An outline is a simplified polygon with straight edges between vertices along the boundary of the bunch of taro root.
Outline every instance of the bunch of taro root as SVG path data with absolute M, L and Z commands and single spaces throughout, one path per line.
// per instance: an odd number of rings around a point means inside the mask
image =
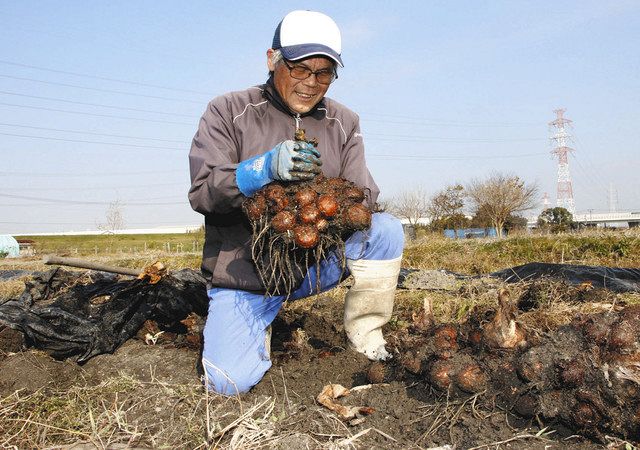
M 371 210 L 362 203 L 365 199 L 365 192 L 353 183 L 341 178 L 329 178 L 319 175 L 314 180 L 284 183 L 280 182 L 272 182 L 261 189 L 243 203 L 243 209 L 252 226 L 252 256 L 268 295 L 289 295 L 305 276 L 309 267 L 327 256 L 328 252 L 335 251 L 342 257 L 344 253 L 344 241 L 352 232 L 369 228 L 371 223 Z M 315 280 L 319 285 L 319 272 Z
M 619 311 L 580 316 L 571 323 L 543 335 L 527 334 L 516 318 L 517 311 L 504 290 L 500 292 L 498 310 L 486 316 L 476 312 L 463 324 L 435 324 L 429 311 L 414 316 L 413 326 L 388 336 L 389 346 L 398 354 L 394 361 L 386 364 L 374 363 L 366 374 L 373 383 L 407 378 L 422 378 L 428 386 L 452 396 L 463 396 L 484 392 L 504 408 L 526 418 L 534 418 L 548 426 L 560 423 L 575 431 L 604 442 L 607 432 L 632 441 L 640 441 L 640 305 L 629 306 Z

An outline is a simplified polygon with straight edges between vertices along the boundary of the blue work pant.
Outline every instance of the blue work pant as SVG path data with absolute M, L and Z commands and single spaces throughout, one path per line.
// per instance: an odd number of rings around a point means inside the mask
M 282 295 L 270 297 L 241 290 L 214 288 L 208 291 L 209 301 L 209 311 L 204 330 L 203 365 L 205 372 L 205 381 L 210 389 L 225 395 L 233 395 L 246 392 L 260 381 L 271 365 L 269 350 L 264 343 L 268 328 L 279 312 L 285 299 Z M 388 213 L 375 213 L 372 217 L 372 226 L 365 232 L 356 232 L 346 242 L 345 254 L 348 259 L 383 260 L 395 259 L 401 256 L 404 242 L 404 235 L 400 221 Z M 342 263 L 339 256 L 333 253 L 320 262 L 320 293 L 333 288 L 341 281 L 340 277 L 348 275 L 342 268 Z M 307 297 L 318 293 L 316 281 L 316 267 L 312 266 L 300 286 L 288 297 L 291 300 Z

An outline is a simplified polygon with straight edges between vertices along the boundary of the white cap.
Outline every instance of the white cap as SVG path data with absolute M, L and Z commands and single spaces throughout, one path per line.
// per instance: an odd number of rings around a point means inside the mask
M 323 55 L 332 59 L 338 64 L 343 67 L 341 56 L 341 33 L 336 23 L 328 16 L 319 12 L 311 11 L 298 10 L 288 13 L 276 28 L 272 45 L 272 49 L 280 49 L 284 58 L 293 61 L 316 55 Z

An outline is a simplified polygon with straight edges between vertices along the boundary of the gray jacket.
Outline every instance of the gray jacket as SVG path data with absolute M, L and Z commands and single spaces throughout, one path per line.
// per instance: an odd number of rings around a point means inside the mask
M 368 190 L 371 207 L 377 199 L 379 190 L 366 166 L 363 141 L 357 115 L 346 107 L 328 98 L 323 99 L 313 110 L 301 117 L 286 110 L 274 89 L 269 84 L 229 93 L 212 100 L 200 120 L 198 130 L 193 140 L 189 156 L 192 185 L 188 194 L 192 208 L 205 216 L 205 243 L 203 251 L 202 270 L 210 286 L 261 292 L 265 291 L 251 259 L 251 228 L 241 209 L 244 198 L 236 185 L 235 172 L 239 162 L 268 151 L 281 141 L 292 139 L 297 127 L 305 129 L 307 138 L 317 138 L 323 163 L 322 170 L 326 177 L 343 177 Z

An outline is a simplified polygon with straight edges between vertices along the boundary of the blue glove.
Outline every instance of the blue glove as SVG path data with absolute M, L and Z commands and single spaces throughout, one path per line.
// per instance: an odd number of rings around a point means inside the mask
M 279 144 L 274 148 L 275 154 L 271 162 L 271 171 L 273 179 L 285 181 L 302 180 L 308 180 L 312 179 L 321 172 L 320 166 L 322 165 L 320 159 L 320 154 L 313 145 L 306 142 L 288 140 Z
M 321 172 L 321 165 L 320 154 L 312 144 L 299 141 L 287 140 L 278 144 L 271 150 L 263 154 L 241 162 L 236 169 L 236 182 L 241 193 L 249 197 L 265 185 L 274 180 L 291 181 L 312 179 Z

